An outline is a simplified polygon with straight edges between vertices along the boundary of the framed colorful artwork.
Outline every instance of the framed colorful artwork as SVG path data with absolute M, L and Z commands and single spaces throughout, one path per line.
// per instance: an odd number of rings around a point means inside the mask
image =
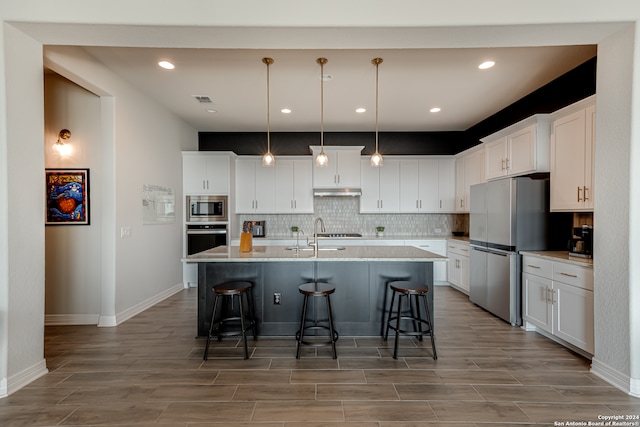
M 45 169 L 46 187 L 46 212 L 45 225 L 90 225 L 89 184 L 89 169 Z

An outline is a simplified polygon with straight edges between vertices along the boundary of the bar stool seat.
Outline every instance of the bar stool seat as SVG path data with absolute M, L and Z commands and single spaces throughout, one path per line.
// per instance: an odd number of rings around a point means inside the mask
M 207 361 L 210 342 L 212 337 L 216 336 L 219 342 L 223 337 L 236 336 L 242 336 L 244 348 L 244 360 L 249 358 L 246 333 L 251 328 L 254 340 L 257 340 L 257 323 L 255 318 L 253 300 L 251 291 L 253 286 L 251 282 L 243 281 L 230 281 L 213 286 L 214 297 L 214 301 L 210 327 L 205 348 L 203 359 Z M 238 311 L 234 311 L 234 299 L 237 299 L 238 305 Z M 217 314 L 219 304 L 221 313 Z M 245 314 L 245 310 L 248 310 L 248 314 Z M 243 294 L 245 298 L 243 302 Z
M 296 333 L 297 347 L 296 358 L 299 359 L 302 345 L 319 346 L 331 345 L 333 359 L 337 359 L 336 344 L 338 337 L 338 333 L 334 328 L 330 297 L 335 291 L 335 287 L 327 283 L 319 282 L 309 282 L 299 286 L 299 292 L 304 295 L 303 306 L 299 330 Z M 308 302 L 310 297 L 324 297 L 326 302 L 327 314 L 327 320 L 319 320 L 317 317 L 317 309 L 313 319 L 310 320 L 306 318 L 307 314 Z M 304 341 L 305 331 L 322 330 L 328 331 L 328 336 L 326 341 Z
M 389 316 L 386 325 L 384 340 L 387 341 L 389 329 L 395 330 L 395 337 L 393 358 L 397 360 L 399 334 L 417 336 L 420 341 L 426 336 L 430 337 L 434 361 L 437 357 L 435 342 L 435 336 L 428 303 L 427 298 L 429 287 L 422 283 L 407 281 L 397 281 L 389 283 L 392 291 L 391 301 L 389 307 Z M 408 311 L 403 312 L 402 303 L 406 297 L 408 305 Z M 422 316 L 420 306 L 420 300 L 424 308 L 424 317 Z M 394 302 L 397 296 L 398 299 L 397 306 L 394 313 Z M 414 325 L 412 330 L 408 329 L 410 325 Z M 405 321 L 403 326 L 401 321 Z

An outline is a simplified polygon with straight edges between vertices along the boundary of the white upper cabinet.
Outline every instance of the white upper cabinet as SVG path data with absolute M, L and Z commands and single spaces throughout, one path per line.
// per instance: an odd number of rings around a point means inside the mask
M 229 195 L 230 189 L 230 181 L 229 177 L 230 171 L 230 160 L 233 154 L 225 152 L 182 152 L 183 168 L 183 191 L 185 195 Z
M 470 188 L 471 186 L 485 181 L 485 148 L 480 148 L 462 155 L 456 159 L 455 166 L 455 212 L 469 212 L 470 200 Z
M 271 213 L 275 212 L 275 167 L 266 167 L 262 166 L 262 159 L 253 157 L 245 157 L 236 159 L 236 189 L 235 193 L 236 203 L 236 213 Z
M 456 160 L 452 158 L 450 159 L 438 159 L 438 193 L 439 197 L 438 202 L 438 211 L 443 212 L 455 212 L 455 196 Z
M 346 147 L 325 146 L 324 151 L 328 158 L 328 165 L 324 167 L 318 167 L 315 163 L 315 159 L 320 152 L 320 146 L 311 147 L 313 154 L 313 188 L 361 188 L 361 183 L 360 164 L 362 146 L 354 147 Z
M 383 167 L 371 167 L 369 157 L 361 157 L 361 172 L 362 194 L 360 198 L 360 213 L 394 213 L 399 211 L 400 199 L 399 193 L 400 181 L 400 160 L 385 158 Z
M 415 158 L 413 159 L 401 159 L 400 164 L 400 212 L 451 212 L 455 210 L 454 204 L 455 194 L 455 159 Z
M 593 183 L 595 132 L 595 98 L 591 97 L 563 109 L 553 114 L 553 121 L 551 141 L 550 207 L 552 211 L 593 211 L 594 199 Z
M 487 180 L 510 176 L 517 176 L 537 172 L 549 172 L 549 149 L 550 121 L 548 115 L 536 115 L 511 126 L 482 139 L 485 144 L 485 172 Z
M 275 212 L 280 213 L 313 213 L 312 164 L 312 159 L 310 155 L 305 158 L 287 159 L 280 157 L 276 159 L 275 168 Z

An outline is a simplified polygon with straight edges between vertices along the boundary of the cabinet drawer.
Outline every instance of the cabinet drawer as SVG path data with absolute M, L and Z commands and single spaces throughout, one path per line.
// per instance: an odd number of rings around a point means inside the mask
M 564 263 L 554 262 L 553 265 L 553 280 L 556 281 L 568 284 L 588 290 L 593 290 L 593 271 L 592 269 Z
M 553 274 L 553 262 L 551 261 L 535 257 L 523 256 L 522 267 L 523 272 L 546 278 L 551 279 Z
M 470 247 L 469 243 L 449 240 L 447 243 L 447 253 L 452 253 L 464 256 L 469 258 L 470 252 Z

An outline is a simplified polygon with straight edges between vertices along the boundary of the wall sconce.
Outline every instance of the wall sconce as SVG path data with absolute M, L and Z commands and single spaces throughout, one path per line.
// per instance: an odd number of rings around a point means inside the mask
M 68 155 L 72 152 L 72 147 L 68 144 L 64 144 L 63 140 L 69 140 L 71 136 L 71 132 L 67 129 L 63 129 L 58 133 L 58 138 L 53 147 L 55 151 L 62 155 Z

